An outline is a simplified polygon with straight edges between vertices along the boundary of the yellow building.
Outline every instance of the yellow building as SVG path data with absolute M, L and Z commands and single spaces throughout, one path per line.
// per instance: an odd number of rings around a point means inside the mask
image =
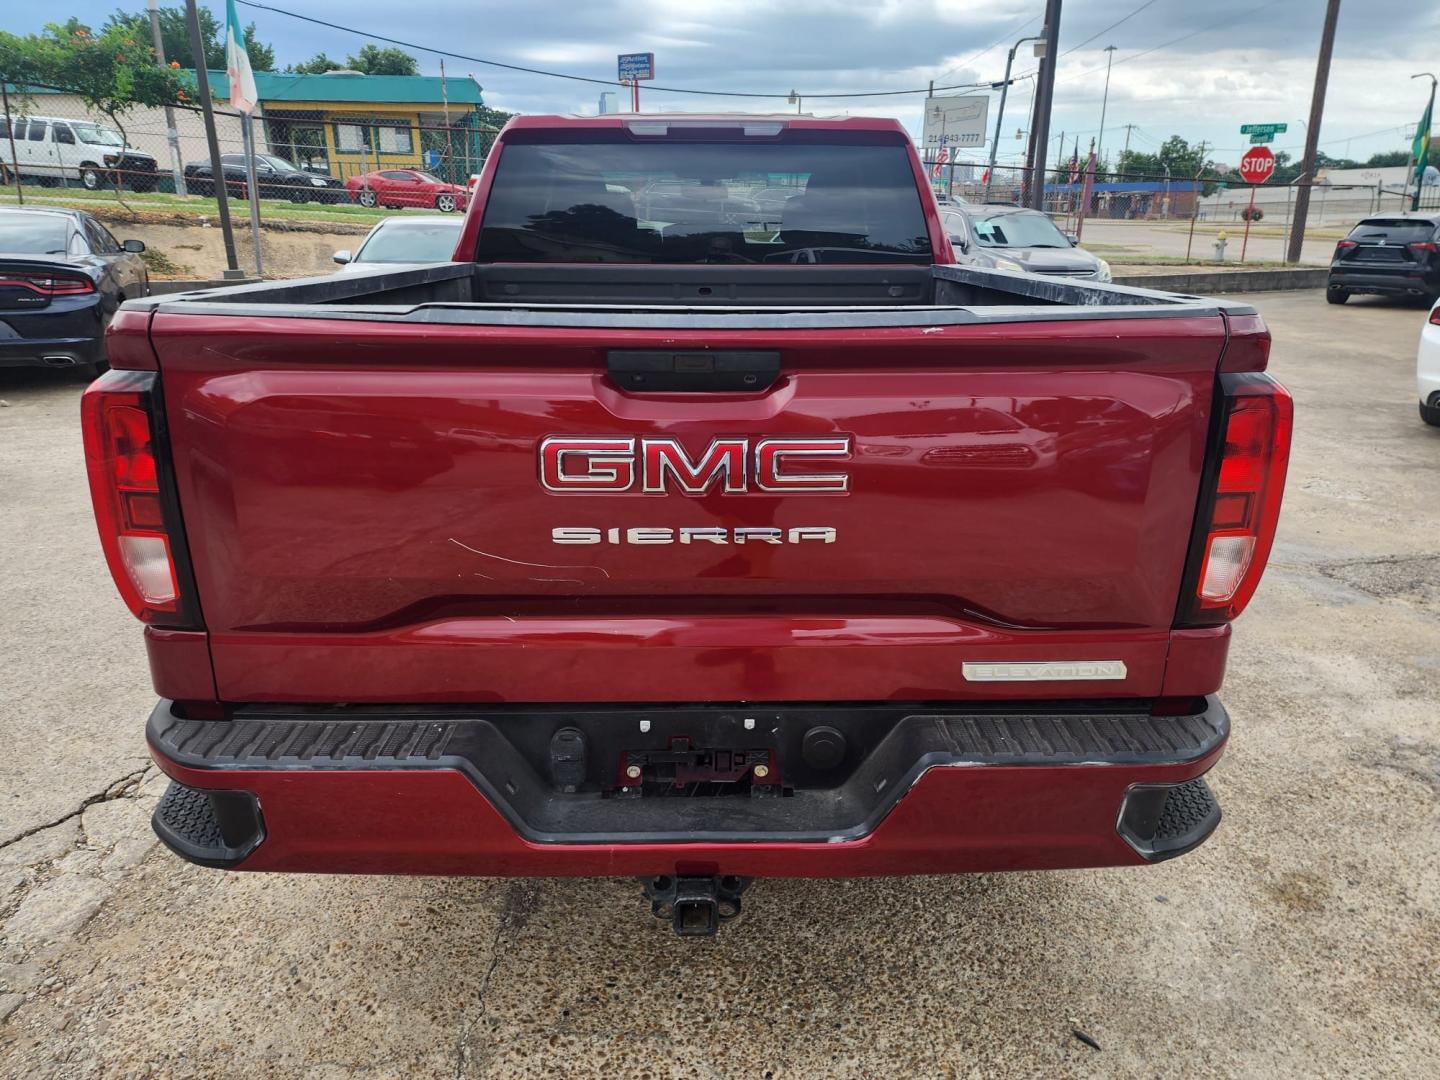
M 482 91 L 473 78 L 447 79 L 431 76 L 368 75 L 350 71 L 332 71 L 320 75 L 255 72 L 259 103 L 256 127 L 263 126 L 263 143 L 272 153 L 343 179 L 380 168 L 423 168 L 459 183 L 478 170 L 495 132 L 481 124 Z M 221 102 L 229 85 L 224 72 L 211 71 L 211 90 Z

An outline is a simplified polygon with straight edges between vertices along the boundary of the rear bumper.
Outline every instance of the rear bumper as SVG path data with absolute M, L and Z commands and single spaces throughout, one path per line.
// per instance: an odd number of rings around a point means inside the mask
M 186 721 L 162 700 L 146 729 L 153 757 L 178 785 L 157 814 L 157 831 L 176 853 L 201 864 L 259 871 L 544 876 L 733 874 L 747 876 L 834 877 L 1133 865 L 1186 853 L 1213 833 L 1220 814 L 1200 777 L 1219 759 L 1230 725 L 1213 696 L 1182 717 L 1152 717 L 1140 711 L 1073 706 L 1031 713 L 898 707 L 593 708 L 588 710 L 250 709 L 226 721 Z M 716 745 L 748 740 L 771 751 L 776 791 L 703 797 L 621 796 L 624 755 L 611 757 L 612 746 L 665 749 L 682 729 Z M 807 775 L 797 746 L 818 723 L 850 735 L 847 762 L 828 778 Z M 552 763 L 538 762 L 560 726 L 588 734 L 580 757 L 591 765 L 574 792 L 566 792 Z
M 32 311 L 0 311 L 0 367 L 47 366 L 69 366 L 104 360 L 102 302 L 99 293 L 83 297 L 68 297 L 53 301 L 48 308 Z
M 1344 290 L 1351 293 L 1412 296 L 1427 295 L 1432 296 L 1440 291 L 1440 283 L 1422 269 L 1386 271 L 1339 271 L 1332 268 L 1327 279 L 1327 287 L 1332 290 Z

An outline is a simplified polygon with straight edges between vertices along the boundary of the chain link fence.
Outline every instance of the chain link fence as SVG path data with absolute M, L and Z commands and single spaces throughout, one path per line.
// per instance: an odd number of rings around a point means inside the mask
M 1221 222 L 1268 221 L 1289 224 L 1293 217 L 1297 190 L 1308 185 L 1311 191 L 1308 224 L 1314 227 L 1348 225 L 1365 216 L 1410 212 L 1416 188 L 1380 183 L 1372 185 L 1333 185 L 1323 180 L 1315 184 L 1271 182 L 1255 188 L 1252 208 L 1251 187 L 1235 178 L 1205 176 L 1198 178 L 1097 171 L 1090 186 L 1089 202 L 1085 202 L 1085 178 L 1052 171 L 1045 187 L 1044 210 L 1059 217 L 1077 218 L 1083 209 L 1086 219 Z M 932 186 L 941 200 L 1021 204 L 1028 198 L 1031 169 L 1000 166 L 991 175 L 983 164 L 930 165 Z M 1440 185 L 1421 187 L 1418 211 L 1440 212 Z

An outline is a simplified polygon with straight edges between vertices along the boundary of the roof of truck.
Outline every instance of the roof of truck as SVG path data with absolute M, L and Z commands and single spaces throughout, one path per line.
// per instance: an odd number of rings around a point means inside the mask
M 543 129 L 618 128 L 633 122 L 714 125 L 725 123 L 741 124 L 776 123 L 795 129 L 892 132 L 905 133 L 905 129 L 898 119 L 883 117 L 819 117 L 807 114 L 782 113 L 778 114 L 752 113 L 668 113 L 614 113 L 595 116 L 565 115 L 525 115 L 515 117 L 507 126 L 512 129 Z

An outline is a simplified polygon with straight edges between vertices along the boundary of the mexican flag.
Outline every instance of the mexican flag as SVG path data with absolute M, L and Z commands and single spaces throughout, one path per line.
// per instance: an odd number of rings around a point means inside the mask
M 227 0 L 227 16 L 225 42 L 226 46 L 226 71 L 229 83 L 229 100 L 232 106 L 248 115 L 255 111 L 258 94 L 253 73 L 246 49 L 244 36 L 236 11 L 234 0 Z

